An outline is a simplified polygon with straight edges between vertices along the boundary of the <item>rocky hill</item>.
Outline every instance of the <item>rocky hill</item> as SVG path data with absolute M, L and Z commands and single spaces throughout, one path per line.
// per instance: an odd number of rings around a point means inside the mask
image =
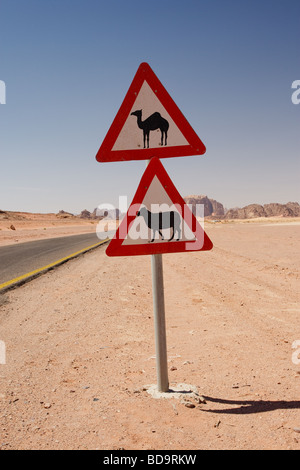
M 241 208 L 233 208 L 226 211 L 221 203 L 204 195 L 192 195 L 184 197 L 184 201 L 192 206 L 192 212 L 198 216 L 202 215 L 200 208 L 196 208 L 198 203 L 204 205 L 204 217 L 216 217 L 222 219 L 247 219 L 263 217 L 300 217 L 300 206 L 298 202 L 288 202 L 287 204 L 271 203 L 262 205 L 258 204 L 251 204 Z
M 26 218 L 19 213 L 10 211 L 6 211 L 0 210 L 0 220 L 26 220 Z
M 193 213 L 198 216 L 203 216 L 202 208 L 197 207 L 197 204 L 204 206 L 204 217 L 223 219 L 227 220 L 232 219 L 250 219 L 264 217 L 300 217 L 300 206 L 298 202 L 289 202 L 285 204 L 271 203 L 262 205 L 258 204 L 251 204 L 241 208 L 238 207 L 227 210 L 224 208 L 223 204 L 205 195 L 191 195 L 184 197 L 184 201 L 191 207 Z M 23 212 L 16 212 L 0 210 L 0 223 L 11 220 L 18 221 L 25 221 L 33 218 L 46 219 L 53 216 L 57 219 L 64 219 L 69 222 L 76 219 L 95 220 L 100 220 L 105 217 L 106 219 L 119 220 L 125 215 L 121 213 L 119 209 L 109 210 L 104 209 L 100 211 L 96 208 L 91 212 L 85 209 L 81 213 L 77 215 L 61 210 L 56 214 L 38 214 Z
M 288 202 L 287 204 L 271 203 L 262 205 L 258 204 L 251 204 L 241 208 L 232 208 L 227 211 L 224 208 L 223 204 L 205 195 L 190 195 L 183 198 L 187 204 L 189 204 L 194 214 L 198 216 L 203 216 L 202 209 L 196 205 L 204 205 L 204 217 L 210 218 L 229 219 L 247 219 L 263 217 L 300 217 L 300 206 L 298 202 Z M 98 220 L 103 218 L 116 219 L 121 218 L 122 215 L 118 209 L 112 210 L 101 210 L 100 213 L 95 208 L 93 212 L 89 212 L 88 210 L 83 210 L 78 217 L 85 219 Z M 64 217 L 71 215 L 60 210 L 60 216 Z
M 299 203 L 295 202 L 290 202 L 286 204 L 272 203 L 263 205 L 255 204 L 251 204 L 246 206 L 242 208 L 237 208 L 231 209 L 226 212 L 225 219 L 248 219 L 262 217 L 300 217 L 300 207 Z
M 111 219 L 119 219 L 120 215 L 120 213 L 119 209 L 109 210 L 104 209 L 100 210 L 99 211 L 96 207 L 93 212 L 89 212 L 89 211 L 85 209 L 79 215 L 79 217 L 83 219 L 100 220 L 104 218 L 105 217 Z
M 184 197 L 184 201 L 188 204 L 192 206 L 192 211 L 195 215 L 199 216 L 203 215 L 200 208 L 197 208 L 197 204 L 204 205 L 204 217 L 208 217 L 211 216 L 220 218 L 225 215 L 225 211 L 223 205 L 219 202 L 213 199 L 208 198 L 206 195 L 192 195 Z
M 60 210 L 56 215 L 57 219 L 58 218 L 64 219 L 71 218 L 75 217 L 74 214 L 67 212 L 63 210 Z

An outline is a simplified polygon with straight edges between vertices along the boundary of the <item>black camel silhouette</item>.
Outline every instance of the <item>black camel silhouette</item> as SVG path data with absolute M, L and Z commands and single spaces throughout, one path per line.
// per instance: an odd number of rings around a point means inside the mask
M 141 216 L 144 220 L 147 226 L 153 231 L 153 235 L 151 241 L 152 242 L 154 241 L 156 232 L 158 232 L 163 241 L 164 237 L 161 230 L 170 228 L 172 231 L 172 236 L 168 241 L 173 240 L 176 231 L 178 235 L 177 242 L 181 237 L 181 231 L 180 227 L 181 219 L 179 213 L 175 212 L 176 211 L 153 213 L 148 211 L 146 207 L 142 207 L 137 213 L 137 217 Z
M 143 130 L 143 134 L 144 148 L 146 148 L 146 139 L 147 141 L 147 148 L 149 148 L 149 135 L 151 130 L 160 129 L 161 133 L 161 144 L 163 147 L 163 138 L 165 135 L 165 145 L 167 145 L 167 132 L 169 128 L 169 122 L 160 115 L 160 113 L 156 112 L 151 115 L 146 119 L 142 122 L 142 110 L 138 110 L 131 113 L 131 115 L 137 116 L 137 123 L 139 128 Z

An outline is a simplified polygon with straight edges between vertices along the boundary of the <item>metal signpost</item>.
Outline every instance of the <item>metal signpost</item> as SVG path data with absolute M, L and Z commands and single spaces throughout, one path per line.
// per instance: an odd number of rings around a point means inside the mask
M 168 368 L 167 361 L 167 349 L 166 332 L 165 313 L 164 289 L 163 272 L 163 263 L 162 254 L 151 254 L 151 261 L 152 283 L 153 307 L 155 338 L 156 363 L 157 383 L 157 388 L 159 392 L 167 392 L 169 389 Z M 147 161 L 147 165 L 151 162 L 150 161 Z
M 154 324 L 155 330 L 155 342 L 156 360 L 157 382 L 157 388 L 159 392 L 167 392 L 169 389 L 168 370 L 167 363 L 167 346 L 166 337 L 165 314 L 164 289 L 163 278 L 163 267 L 162 254 L 151 255 L 152 277 L 153 301 Z

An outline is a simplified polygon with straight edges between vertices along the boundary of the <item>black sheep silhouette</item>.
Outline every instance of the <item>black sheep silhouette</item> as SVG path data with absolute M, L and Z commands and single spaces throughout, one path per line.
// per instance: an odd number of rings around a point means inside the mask
M 143 130 L 143 134 L 144 148 L 146 148 L 146 141 L 147 143 L 147 148 L 149 148 L 149 137 L 150 131 L 160 129 L 161 133 L 161 146 L 167 145 L 167 132 L 169 128 L 169 122 L 161 116 L 160 112 L 155 112 L 142 122 L 142 110 L 137 110 L 133 112 L 132 111 L 131 115 L 137 116 L 137 123 L 139 128 Z M 163 142 L 165 136 L 165 145 Z

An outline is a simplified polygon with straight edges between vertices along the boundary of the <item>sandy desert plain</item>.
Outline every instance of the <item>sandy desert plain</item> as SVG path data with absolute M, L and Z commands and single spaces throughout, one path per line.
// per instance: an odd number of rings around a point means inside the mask
M 6 345 L 6 364 L 0 364 L 0 449 L 97 449 L 116 450 L 283 449 L 300 449 L 300 306 L 299 301 L 300 257 L 300 233 L 299 218 L 260 219 L 205 223 L 205 229 L 215 245 L 212 251 L 163 255 L 169 380 L 171 389 L 182 383 L 185 391 L 196 388 L 198 394 L 183 396 L 172 392 L 169 398 L 155 398 L 149 392 L 151 385 L 156 384 L 156 374 L 150 256 L 107 258 L 104 245 L 70 261 L 13 290 L 0 294 L 0 339 Z M 88 221 L 57 220 L 50 216 L 29 217 L 25 220 L 2 220 L 0 224 L 0 246 L 36 239 L 94 231 L 97 223 Z

